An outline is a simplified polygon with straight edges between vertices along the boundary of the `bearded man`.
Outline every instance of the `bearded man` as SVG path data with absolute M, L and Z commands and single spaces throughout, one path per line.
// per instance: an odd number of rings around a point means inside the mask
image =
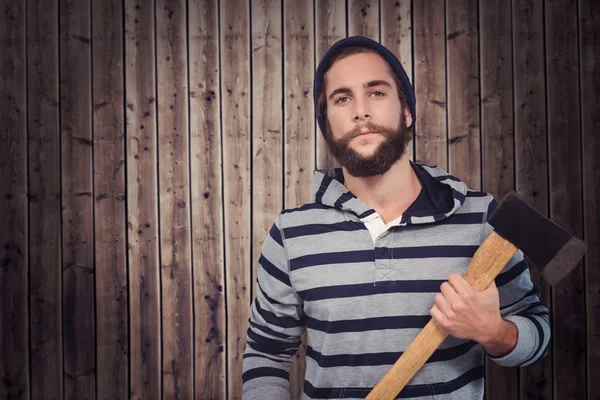
M 482 399 L 484 394 L 484 356 L 503 366 L 524 366 L 542 359 L 547 351 L 550 335 L 548 313 L 530 279 L 528 268 L 519 250 L 488 289 L 478 293 L 462 278 L 476 250 L 493 228 L 487 222 L 497 203 L 490 194 L 468 189 L 465 184 L 442 169 L 410 162 L 406 150 L 412 137 L 416 95 L 400 62 L 389 49 L 365 37 L 350 37 L 337 42 L 327 52 L 316 70 L 314 89 L 317 120 L 329 148 L 342 168 L 314 172 L 313 201 L 297 208 L 282 211 L 265 240 L 258 268 L 258 293 L 252 304 L 243 369 L 243 399 L 289 399 L 290 358 L 297 352 L 301 335 L 307 330 L 306 374 L 302 399 L 364 398 L 385 374 L 431 317 L 436 320 L 450 335 L 400 394 L 401 398 Z

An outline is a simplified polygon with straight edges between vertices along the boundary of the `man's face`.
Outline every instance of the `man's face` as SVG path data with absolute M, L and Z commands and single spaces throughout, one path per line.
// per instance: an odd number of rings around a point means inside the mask
M 325 76 L 326 84 L 327 118 L 325 138 L 333 154 L 352 176 L 363 177 L 384 174 L 404 153 L 411 136 L 406 127 L 412 124 L 412 117 L 407 107 L 402 111 L 397 89 L 390 66 L 378 55 L 371 53 L 362 53 L 348 56 L 334 63 Z

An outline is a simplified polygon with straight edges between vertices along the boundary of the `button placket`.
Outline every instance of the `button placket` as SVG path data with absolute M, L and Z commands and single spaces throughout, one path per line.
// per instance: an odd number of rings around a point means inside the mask
M 392 249 L 386 244 L 389 244 L 389 231 L 384 233 L 379 237 L 377 239 L 375 243 L 375 279 L 374 286 L 387 286 L 394 285 L 395 283 L 391 261 Z

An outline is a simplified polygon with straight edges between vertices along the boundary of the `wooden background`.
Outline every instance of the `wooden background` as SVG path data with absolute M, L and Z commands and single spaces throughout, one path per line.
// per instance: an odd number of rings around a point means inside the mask
M 240 398 L 241 366 L 249 308 L 254 289 L 256 263 L 264 237 L 279 211 L 309 201 L 313 169 L 334 165 L 315 126 L 311 84 L 316 64 L 330 44 L 348 35 L 362 34 L 380 41 L 398 54 L 415 86 L 417 95 L 416 136 L 409 155 L 418 161 L 444 166 L 475 189 L 487 190 L 499 198 L 513 187 L 551 218 L 588 242 L 588 258 L 565 280 L 551 289 L 533 273 L 552 315 L 553 347 L 544 362 L 521 370 L 487 365 L 487 399 L 600 399 L 600 177 L 600 6 L 596 0 L 514 0 L 288 1 L 54 0 L 0 0 L 0 397 L 9 399 Z M 302 351 L 294 362 L 292 390 L 299 392 L 302 373 Z

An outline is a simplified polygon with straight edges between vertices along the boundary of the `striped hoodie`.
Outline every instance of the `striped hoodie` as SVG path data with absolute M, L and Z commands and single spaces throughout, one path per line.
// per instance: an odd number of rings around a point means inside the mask
M 259 261 L 257 295 L 252 304 L 243 363 L 243 399 L 289 399 L 289 375 L 291 358 L 298 350 L 303 332 L 307 331 L 306 371 L 302 399 L 364 398 L 383 376 L 430 319 L 429 311 L 442 283 L 453 273 L 464 274 L 474 253 L 493 228 L 486 222 L 497 204 L 491 195 L 467 189 L 464 183 L 439 168 L 411 163 L 422 184 L 420 195 L 403 215 L 398 226 L 393 226 L 373 240 L 364 223 L 377 216 L 374 210 L 346 189 L 341 170 L 315 171 L 313 190 L 314 201 L 297 208 L 282 211 L 266 237 Z M 550 337 L 548 312 L 539 299 L 539 293 L 531 281 L 526 263 L 520 250 L 504 268 L 495 280 L 499 291 L 502 317 L 516 324 L 519 339 L 514 350 L 504 357 L 490 359 L 503 366 L 521 366 L 533 363 L 545 357 Z M 484 391 L 484 351 L 478 343 L 449 336 L 400 394 L 398 398 L 451 399 L 482 399 Z

